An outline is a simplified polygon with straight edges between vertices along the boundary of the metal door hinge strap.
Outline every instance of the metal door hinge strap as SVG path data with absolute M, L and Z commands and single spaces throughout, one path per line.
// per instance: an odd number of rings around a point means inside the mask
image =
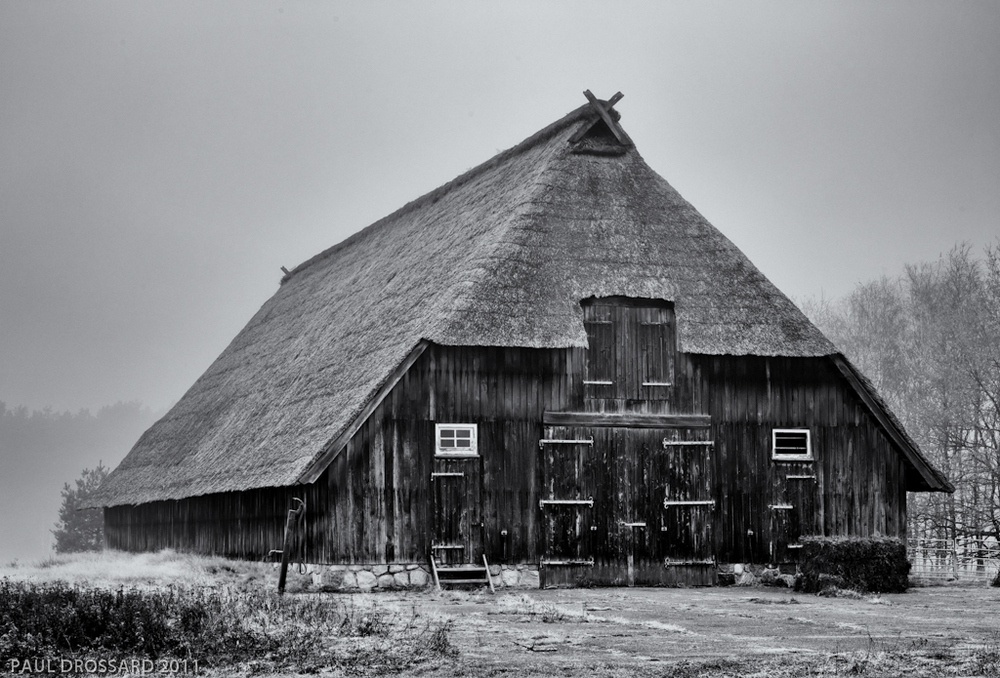
M 664 447 L 677 446 L 713 446 L 715 442 L 711 440 L 707 441 L 673 441 L 665 440 L 661 442 Z
M 714 508 L 715 504 L 715 500 L 671 500 L 665 499 L 663 505 L 665 508 L 673 506 L 710 506 Z
M 599 380 L 583 380 L 584 385 L 613 385 L 613 381 Z
M 539 562 L 543 566 L 585 566 L 592 567 L 594 563 L 593 559 L 583 560 L 547 560 L 543 559 Z
M 463 545 L 447 545 L 441 544 L 443 545 L 432 545 L 431 548 L 437 550 L 452 550 L 463 549 L 466 547 Z
M 644 387 L 668 387 L 672 386 L 672 382 L 660 382 L 648 381 L 644 381 L 640 384 Z
M 646 528 L 647 525 L 646 522 L 621 522 L 621 526 L 625 527 L 636 528 Z
M 591 497 L 591 499 L 581 500 L 571 499 L 551 499 L 547 500 L 543 499 L 539 501 L 540 508 L 544 508 L 547 505 L 584 505 L 589 507 L 593 507 L 594 501 Z
M 431 475 L 432 478 L 441 477 L 464 477 L 464 472 L 432 472 Z
M 547 444 L 576 444 L 593 446 L 594 442 L 592 437 L 587 439 L 540 439 L 539 444 L 540 449 L 544 447 Z
M 793 510 L 793 506 L 789 504 L 775 504 L 773 505 L 769 505 L 769 508 L 773 510 Z
M 816 480 L 816 475 L 786 475 L 786 479 L 793 480 Z

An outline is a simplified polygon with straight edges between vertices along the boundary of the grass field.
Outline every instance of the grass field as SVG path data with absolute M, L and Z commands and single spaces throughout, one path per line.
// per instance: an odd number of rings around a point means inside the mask
M 490 594 L 484 591 L 436 591 L 372 594 L 325 594 L 306 591 L 278 598 L 274 592 L 277 574 L 272 566 L 166 553 L 133 556 L 113 553 L 54 558 L 39 564 L 0 567 L 0 579 L 43 587 L 63 580 L 83 590 L 137 590 L 156 596 L 165 591 L 184 591 L 182 600 L 206 606 L 217 637 L 225 632 L 259 645 L 251 652 L 219 651 L 219 643 L 182 645 L 204 675 L 297 675 L 542 676 L 645 676 L 668 677 L 721 676 L 1000 676 L 1000 589 L 984 587 L 932 587 L 912 589 L 906 594 L 826 598 L 770 588 L 536 590 Z M 0 655 L 11 637 L 0 628 Z M 102 649 L 97 654 L 117 657 L 114 650 Z

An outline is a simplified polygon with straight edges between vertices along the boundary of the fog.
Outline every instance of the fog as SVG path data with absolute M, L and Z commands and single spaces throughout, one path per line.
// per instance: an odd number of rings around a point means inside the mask
M 792 298 L 845 295 L 857 282 L 901 270 L 906 262 L 933 260 L 960 240 L 983 246 L 1000 234 L 1000 4 L 993 2 L 696 2 L 562 3 L 52 2 L 0 2 L 0 403 L 75 412 L 131 400 L 160 411 L 179 398 L 276 288 L 282 272 L 541 128 L 584 102 L 587 87 L 602 99 L 622 90 L 621 121 L 645 159 Z M 41 475 L 65 473 L 56 487 L 78 474 L 80 454 L 66 449 Z M 102 459 L 117 464 L 129 446 L 117 441 Z M 40 480 L 7 475 L 0 490 Z

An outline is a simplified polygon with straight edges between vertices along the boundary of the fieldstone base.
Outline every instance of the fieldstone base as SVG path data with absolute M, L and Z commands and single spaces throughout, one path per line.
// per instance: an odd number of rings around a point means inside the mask
M 433 576 L 428 565 L 420 563 L 398 564 L 342 565 L 306 564 L 301 589 L 328 592 L 361 592 L 421 589 L 433 585 Z M 489 567 L 494 587 L 498 589 L 527 589 L 540 587 L 538 567 L 533 565 L 502 565 L 494 564 Z
M 535 589 L 540 588 L 540 579 L 537 565 L 521 565 L 490 565 L 494 587 L 508 589 Z
M 307 572 L 311 577 L 314 590 L 329 592 L 364 592 L 394 590 L 417 589 L 426 587 L 431 580 L 428 567 L 422 564 L 405 564 L 337 565 L 309 564 L 305 566 Z
M 737 564 L 718 564 L 718 582 L 721 585 L 752 586 L 762 585 L 767 586 L 774 586 L 794 588 L 795 576 L 780 569 L 758 564 Z

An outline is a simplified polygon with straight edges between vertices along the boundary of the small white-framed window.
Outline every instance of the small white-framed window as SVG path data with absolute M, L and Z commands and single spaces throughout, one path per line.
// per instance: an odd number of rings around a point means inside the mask
M 436 442 L 435 455 L 441 457 L 463 457 L 478 456 L 477 424 L 436 424 Z
M 772 429 L 772 459 L 778 461 L 813 461 L 810 429 Z

